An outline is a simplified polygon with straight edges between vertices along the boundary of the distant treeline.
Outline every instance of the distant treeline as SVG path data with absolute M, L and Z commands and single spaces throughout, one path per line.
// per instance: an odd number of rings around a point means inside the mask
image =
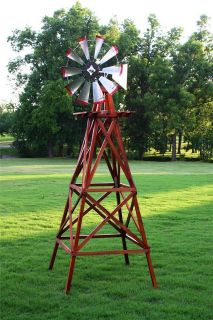
M 85 120 L 74 121 L 73 111 L 85 109 L 76 105 L 64 89 L 65 84 L 60 77 L 60 67 L 66 63 L 65 52 L 68 47 L 75 48 L 77 39 L 85 34 L 89 39 L 93 39 L 96 34 L 102 34 L 109 45 L 115 43 L 119 48 L 118 60 L 127 62 L 129 66 L 128 81 L 128 91 L 121 89 L 113 96 L 117 107 L 137 111 L 132 117 L 121 122 L 126 148 L 131 158 L 142 159 L 145 152 L 152 148 L 164 155 L 170 146 L 173 160 L 177 159 L 175 153 L 180 152 L 183 139 L 187 148 L 200 152 L 201 159 L 210 159 L 213 155 L 213 84 L 212 80 L 213 70 L 213 38 L 208 28 L 208 16 L 202 15 L 197 23 L 197 30 L 182 44 L 181 39 L 183 30 L 175 27 L 164 33 L 155 15 L 150 15 L 148 19 L 148 29 L 141 35 L 131 19 L 127 19 L 120 25 L 113 17 L 107 25 L 100 25 L 96 16 L 78 2 L 68 11 L 62 10 L 56 11 L 52 17 L 44 17 L 41 32 L 36 32 L 28 27 L 23 30 L 15 30 L 8 40 L 15 52 L 22 54 L 8 64 L 8 70 L 17 87 L 24 87 L 17 106 L 7 105 L 2 105 L 0 115 L 1 119 L 0 134 L 9 133 L 15 137 L 15 146 L 21 156 L 47 156 L 76 155 L 84 133 Z

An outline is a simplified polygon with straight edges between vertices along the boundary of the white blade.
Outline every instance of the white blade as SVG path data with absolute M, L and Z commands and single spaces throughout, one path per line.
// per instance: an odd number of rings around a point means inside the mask
M 109 94 L 113 95 L 118 89 L 119 87 L 117 84 L 110 80 L 105 77 L 101 76 L 99 79 L 99 80 Z
M 114 74 L 117 75 L 121 75 L 123 70 L 123 64 L 121 64 L 117 66 L 113 66 L 102 68 L 102 70 L 98 73 L 104 73 L 114 75 Z
M 82 65 L 84 64 L 83 60 L 74 52 L 73 51 L 73 50 L 69 48 L 66 52 L 66 56 L 70 59 L 73 60 Z
M 79 78 L 75 80 L 76 81 L 71 82 L 65 87 L 69 94 L 72 95 L 75 93 L 82 84 L 84 82 L 84 78 L 82 77 Z
M 88 50 L 88 45 L 86 37 L 82 37 L 84 38 L 80 38 L 79 43 L 82 49 L 87 60 L 91 59 L 90 58 L 89 49 Z
M 104 41 L 104 38 L 102 36 L 96 35 L 96 43 L 95 48 L 94 59 L 97 59 L 99 53 L 101 49 L 102 45 Z
M 117 55 L 118 51 L 118 48 L 116 46 L 112 46 L 108 51 L 102 58 L 99 62 L 98 64 L 101 64 L 99 65 L 103 64 L 109 60 L 116 55 Z
M 86 81 L 76 101 L 78 103 L 82 105 L 87 105 L 88 103 L 90 92 L 91 83 L 87 81 Z
M 119 75 L 115 74 L 112 76 L 113 80 L 117 82 L 120 86 L 126 90 L 127 90 L 127 76 L 128 66 L 127 64 L 123 64 L 123 69 L 122 74 Z
M 104 96 L 99 84 L 98 85 L 98 81 L 94 81 L 93 84 L 93 103 L 96 104 L 103 103 L 104 101 Z
M 61 74 L 63 78 L 69 77 L 74 75 L 81 74 L 82 70 L 80 68 L 72 67 L 62 67 L 61 70 Z

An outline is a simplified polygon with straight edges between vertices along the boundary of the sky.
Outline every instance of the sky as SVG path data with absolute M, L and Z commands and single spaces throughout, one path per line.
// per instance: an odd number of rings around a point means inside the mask
M 106 0 L 79 0 L 84 7 L 89 7 L 99 19 L 100 23 L 107 24 L 112 16 L 116 15 L 119 22 L 121 22 L 126 18 L 131 18 L 139 29 L 144 32 L 147 26 L 147 17 L 152 13 L 156 14 L 157 18 L 164 29 L 168 30 L 173 27 L 182 27 L 184 30 L 184 38 L 186 39 L 196 28 L 196 22 L 203 13 L 211 17 L 211 23 L 210 28 L 213 33 L 213 0 Z M 7 65 L 10 60 L 18 55 L 12 51 L 9 43 L 7 43 L 7 37 L 11 34 L 14 29 L 23 29 L 27 26 L 31 26 L 33 30 L 38 31 L 42 25 L 41 20 L 46 15 L 51 16 L 57 10 L 63 8 L 67 10 L 71 8 L 76 2 L 76 0 L 43 0 L 39 1 L 21 0 L 12 0 L 8 1 L 2 0 L 0 6 L 0 42 L 1 46 L 0 57 L 0 102 L 17 102 L 17 95 L 8 76 Z

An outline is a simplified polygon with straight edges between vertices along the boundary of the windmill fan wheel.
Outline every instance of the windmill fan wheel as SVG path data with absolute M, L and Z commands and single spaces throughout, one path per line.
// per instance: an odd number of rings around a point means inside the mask
M 127 76 L 127 65 L 118 62 L 117 56 L 118 52 L 117 46 L 113 45 L 110 47 L 104 43 L 104 38 L 98 34 L 94 41 L 88 41 L 86 37 L 80 38 L 78 42 L 78 45 L 73 51 L 70 47 L 66 52 L 67 59 L 67 64 L 61 68 L 61 74 L 64 79 L 67 79 L 68 83 L 65 88 L 71 96 L 76 95 L 76 103 L 83 105 L 88 105 L 90 102 L 94 104 L 102 104 L 105 100 L 105 91 L 111 95 L 112 95 L 119 89 L 119 85 L 125 88 L 125 80 Z

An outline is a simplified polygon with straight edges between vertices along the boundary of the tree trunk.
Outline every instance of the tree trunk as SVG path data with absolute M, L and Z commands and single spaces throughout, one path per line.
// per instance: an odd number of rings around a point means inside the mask
M 139 159 L 139 160 L 143 160 L 144 153 L 143 149 L 139 149 L 138 155 Z
M 183 130 L 179 131 L 178 136 L 178 152 L 176 153 L 181 154 L 181 149 L 182 139 L 183 133 L 182 135 L 182 131 Z
M 48 150 L 48 157 L 52 158 L 53 156 L 53 150 L 52 141 L 48 141 L 47 152 Z
M 176 133 L 174 133 L 172 137 L 172 161 L 176 161 Z
M 72 152 L 72 146 L 68 144 L 67 147 L 67 154 L 65 155 L 70 156 L 71 156 Z
M 60 157 L 64 157 L 64 145 L 63 144 L 59 144 L 58 151 L 58 153 Z

